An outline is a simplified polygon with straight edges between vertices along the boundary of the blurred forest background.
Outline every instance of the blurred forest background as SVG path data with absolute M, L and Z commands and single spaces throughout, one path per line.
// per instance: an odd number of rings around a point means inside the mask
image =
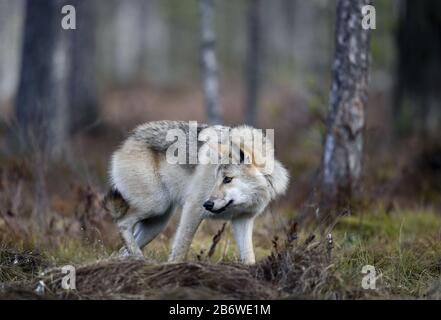
M 290 219 L 297 217 L 319 217 L 320 205 L 314 194 L 319 183 L 325 139 L 336 48 L 337 0 L 266 0 L 208 1 L 208 13 L 203 11 L 205 1 L 155 0 L 27 0 L 0 0 L 0 231 L 1 244 L 29 248 L 54 248 L 68 259 L 69 239 L 78 239 L 107 253 L 121 245 L 116 229 L 99 204 L 108 187 L 107 172 L 110 154 L 134 126 L 150 120 L 193 120 L 231 125 L 249 123 L 261 128 L 275 128 L 276 155 L 290 170 L 292 181 L 288 194 L 263 221 L 255 236 L 261 255 L 271 249 L 270 239 L 286 227 Z M 376 29 L 370 32 L 370 64 L 360 191 L 356 208 L 349 214 L 386 217 L 393 213 L 425 212 L 431 219 L 439 213 L 441 200 L 441 2 L 434 0 L 376 0 Z M 68 3 L 76 8 L 76 30 L 63 30 L 61 8 Z M 219 225 L 205 226 L 193 251 L 206 250 Z M 165 249 L 174 230 L 173 223 L 152 247 Z M 216 53 L 217 63 L 213 66 L 204 54 Z M 214 80 L 220 91 L 211 92 L 207 81 Z M 213 30 L 204 30 L 204 14 L 206 24 L 213 23 Z

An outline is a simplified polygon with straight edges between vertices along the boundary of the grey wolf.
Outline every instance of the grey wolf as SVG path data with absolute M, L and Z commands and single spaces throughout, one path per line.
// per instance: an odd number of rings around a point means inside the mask
M 253 161 L 258 156 L 246 138 L 238 143 L 232 142 L 232 148 L 225 148 L 225 140 L 197 143 L 198 150 L 210 144 L 209 151 L 217 146 L 222 157 L 236 158 L 232 163 L 213 164 L 209 163 L 183 164 L 173 164 L 167 161 L 167 151 L 173 143 L 165 138 L 170 130 L 179 129 L 190 138 L 191 133 L 187 122 L 175 121 L 155 121 L 138 126 L 112 155 L 110 169 L 111 188 L 105 200 L 106 205 L 116 222 L 129 254 L 143 257 L 141 249 L 156 237 L 165 227 L 176 208 L 181 207 L 182 211 L 169 258 L 169 262 L 179 262 L 185 260 L 195 233 L 203 219 L 220 219 L 231 220 L 235 239 L 239 249 L 242 263 L 252 264 L 256 261 L 252 241 L 253 225 L 255 218 L 264 213 L 269 204 L 286 191 L 289 180 L 288 172 L 279 161 L 275 160 L 271 171 Z M 207 128 L 218 132 L 226 129 L 232 134 L 240 135 L 245 132 L 253 132 L 258 130 L 247 126 L 230 127 L 198 124 L 194 135 L 200 136 Z M 273 148 L 269 140 L 264 138 L 265 150 Z

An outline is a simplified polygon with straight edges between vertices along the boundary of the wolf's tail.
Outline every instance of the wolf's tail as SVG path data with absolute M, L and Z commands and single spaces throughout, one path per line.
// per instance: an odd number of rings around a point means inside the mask
M 126 200 L 125 200 L 121 194 L 116 188 L 112 188 L 112 190 L 111 188 L 105 197 L 104 196 L 103 205 L 104 209 L 109 212 L 112 217 L 117 220 L 124 216 L 127 212 L 130 207 Z

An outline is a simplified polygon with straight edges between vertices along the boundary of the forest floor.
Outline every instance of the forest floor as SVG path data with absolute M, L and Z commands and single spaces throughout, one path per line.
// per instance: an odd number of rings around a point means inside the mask
M 256 227 L 255 241 L 258 263 L 254 266 L 244 266 L 237 262 L 237 253 L 228 227 L 221 235 L 213 254 L 209 256 L 207 252 L 213 245 L 212 234 L 203 228 L 194 242 L 189 263 L 175 264 L 166 263 L 169 241 L 162 236 L 144 250 L 146 259 L 117 258 L 111 254 L 118 246 L 96 245 L 100 242 L 65 238 L 46 248 L 36 243 L 4 245 L 0 249 L 0 298 L 67 299 L 172 299 L 176 298 L 195 299 L 366 299 L 441 298 L 441 218 L 430 210 L 410 211 L 400 209 L 388 212 L 381 208 L 373 209 L 341 218 L 331 232 L 333 242 L 331 246 L 328 238 L 321 238 L 318 233 L 294 230 L 294 228 L 270 240 L 265 235 L 268 217 L 262 217 Z M 61 267 L 69 264 L 76 268 L 76 290 L 64 290 L 61 286 Z M 365 265 L 372 265 L 376 272 L 375 289 L 364 289 L 362 283 L 363 275 L 362 270 Z
M 74 139 L 71 151 L 62 162 L 52 163 L 47 172 L 48 203 L 47 224 L 42 228 L 38 228 L 35 217 L 35 182 L 36 170 L 30 157 L 15 157 L 9 153 L 6 142 L 0 153 L 0 298 L 61 299 L 143 298 L 232 299 L 384 299 L 441 298 L 441 147 L 423 149 L 417 139 L 395 143 L 388 138 L 391 134 L 384 106 L 385 102 L 373 94 L 367 131 L 364 199 L 360 205 L 338 219 L 333 227 L 326 228 L 315 222 L 295 224 L 306 213 L 313 217 L 317 212 L 311 198 L 321 154 L 321 134 L 325 126 L 319 112 L 285 93 L 264 98 L 262 105 L 264 115 L 263 128 L 275 128 L 278 156 L 294 176 L 288 194 L 256 222 L 254 240 L 257 262 L 253 267 L 238 264 L 238 254 L 228 223 L 222 233 L 223 222 L 206 220 L 199 230 L 192 246 L 188 263 L 170 264 L 166 262 L 179 214 L 175 216 L 162 234 L 144 249 L 145 260 L 121 259 L 114 254 L 123 244 L 113 222 L 100 204 L 107 189 L 107 164 L 112 151 L 135 124 L 148 120 L 173 118 L 187 120 L 188 115 L 197 120 L 203 119 L 203 113 L 195 101 L 203 101 L 198 92 L 192 95 L 175 93 L 172 101 L 168 92 L 156 95 L 137 92 L 110 94 L 101 113 L 105 126 L 97 131 L 82 133 Z M 231 89 L 225 98 L 227 123 L 238 123 L 240 98 Z M 62 267 L 67 265 L 76 267 L 76 290 L 68 291 L 61 288 Z M 376 274 L 375 289 L 364 289 L 362 283 L 365 276 L 361 271 L 367 265 L 374 266 Z M 0 138 L 7 138 L 6 130 L 0 123 Z M 130 105 L 132 112 L 125 111 Z

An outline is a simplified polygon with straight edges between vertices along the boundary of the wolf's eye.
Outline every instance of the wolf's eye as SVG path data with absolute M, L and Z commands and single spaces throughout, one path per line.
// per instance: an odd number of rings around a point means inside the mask
M 223 180 L 223 183 L 226 184 L 230 183 L 233 179 L 232 177 L 225 176 Z

